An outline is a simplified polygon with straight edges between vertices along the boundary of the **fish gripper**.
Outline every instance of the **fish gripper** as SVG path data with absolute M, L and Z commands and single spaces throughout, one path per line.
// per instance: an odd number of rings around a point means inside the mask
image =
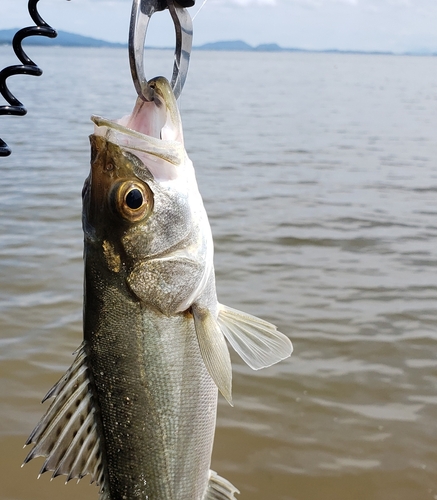
M 37 7 L 38 0 L 29 0 L 28 5 L 28 10 L 30 15 L 36 26 L 27 27 L 19 30 L 14 36 L 12 42 L 13 49 L 17 57 L 22 64 L 18 65 L 9 66 L 0 71 L 0 92 L 9 105 L 0 106 L 0 115 L 12 115 L 23 116 L 28 112 L 24 106 L 11 92 L 7 87 L 6 80 L 11 76 L 21 74 L 26 74 L 36 76 L 40 76 L 43 72 L 26 54 L 22 46 L 22 42 L 26 37 L 33 36 L 43 36 L 53 38 L 57 37 L 57 32 L 44 21 L 38 12 Z M 10 156 L 11 150 L 7 144 L 0 138 L 0 156 Z

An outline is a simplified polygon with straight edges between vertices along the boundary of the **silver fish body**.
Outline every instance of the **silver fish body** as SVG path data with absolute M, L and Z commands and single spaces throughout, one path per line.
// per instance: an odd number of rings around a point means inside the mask
M 111 189 L 120 182 L 139 186 L 142 181 L 133 174 L 135 158 L 104 138 L 92 136 L 93 154 L 92 172 L 84 191 L 85 269 L 84 339 L 95 390 L 95 399 L 100 411 L 105 447 L 107 479 L 111 499 L 202 499 L 207 488 L 216 414 L 217 388 L 207 371 L 200 352 L 191 312 L 180 305 L 203 278 L 206 264 L 202 256 L 196 257 L 196 247 L 203 253 L 205 236 L 192 220 L 186 192 L 173 193 L 172 203 L 164 202 L 170 188 L 163 189 L 145 174 L 153 194 L 153 204 L 158 217 L 170 222 L 180 218 L 177 231 L 173 225 L 168 234 L 158 234 L 139 224 L 121 221 L 117 209 L 111 210 Z M 122 232 L 113 231 L 119 222 L 124 226 Z M 107 195 L 101 197 L 103 186 L 108 186 Z M 98 192 L 98 200 L 93 197 L 93 191 Z
M 141 309 L 135 301 L 130 301 L 116 290 L 107 290 L 102 301 L 112 311 L 104 317 L 112 317 L 92 329 L 93 337 L 87 344 L 88 355 L 95 386 L 95 398 L 100 410 L 105 447 L 107 476 L 105 480 L 112 499 L 202 499 L 207 487 L 216 415 L 217 389 L 202 361 L 192 319 L 187 312 L 168 318 L 152 308 Z M 121 339 L 117 338 L 119 331 L 126 332 Z M 124 318 L 122 325 L 119 318 Z
M 159 78 L 151 82 L 157 95 L 154 102 L 138 101 L 132 114 L 115 123 L 95 116 L 96 129 L 91 138 L 92 151 L 91 170 L 83 191 L 83 223 L 85 239 L 84 341 L 71 368 L 46 396 L 56 398 L 27 441 L 35 445 L 24 462 L 38 456 L 47 457 L 42 470 L 79 478 L 87 474 L 99 485 L 101 498 L 105 500 L 223 500 L 235 498 L 236 488 L 209 469 L 215 428 L 218 389 L 231 403 L 231 365 L 225 338 L 254 370 L 270 365 L 290 355 L 292 350 L 290 341 L 267 322 L 219 304 L 216 296 L 213 263 L 213 243 L 207 216 L 198 190 L 193 167 L 184 149 L 181 122 L 173 94 L 167 80 Z

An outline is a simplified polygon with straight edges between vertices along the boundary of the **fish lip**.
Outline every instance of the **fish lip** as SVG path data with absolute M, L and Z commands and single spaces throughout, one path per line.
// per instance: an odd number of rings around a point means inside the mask
M 165 77 L 156 77 L 148 82 L 150 87 L 154 89 L 154 97 L 153 101 L 145 101 L 139 97 L 138 98 L 131 114 L 116 120 L 107 119 L 98 115 L 92 115 L 91 119 L 97 127 L 106 127 L 121 133 L 130 137 L 153 142 L 159 140 L 183 143 L 182 125 L 177 105 L 176 99 L 170 84 Z M 147 114 L 150 105 L 153 107 L 152 114 L 157 113 L 159 109 L 165 109 L 165 119 L 162 123 L 160 128 L 152 130 L 152 134 L 141 132 L 143 118 L 137 118 L 146 113 L 146 118 L 150 118 Z M 168 131 L 169 127 L 172 131 L 169 138 Z M 126 126 L 130 124 L 134 126 Z M 166 134 L 163 130 L 167 130 Z
M 120 124 L 117 120 L 113 120 L 107 119 L 98 115 L 91 115 L 91 121 L 98 127 L 106 127 L 117 131 L 132 137 L 144 140 L 148 140 L 152 139 L 157 140 L 161 140 L 154 137 L 137 131 Z
M 165 140 L 148 135 L 134 130 L 124 126 L 116 121 L 106 119 L 94 114 L 91 118 L 97 128 L 94 132 L 95 135 L 104 137 L 107 141 L 112 143 L 127 151 L 130 151 L 139 156 L 143 163 L 147 163 L 141 155 L 144 154 L 156 157 L 176 167 L 183 164 L 186 156 L 184 146 L 179 141 L 173 140 Z M 156 171 L 150 171 L 155 179 L 159 178 Z M 175 172 L 172 177 L 176 176 Z
M 147 164 L 147 155 L 162 159 L 165 164 L 171 164 L 176 167 L 184 164 L 186 156 L 183 139 L 182 124 L 174 95 L 169 82 L 163 77 L 157 77 L 149 82 L 155 89 L 155 100 L 147 103 L 138 97 L 132 113 L 117 120 L 110 120 L 94 114 L 91 118 L 95 125 L 94 135 L 102 137 L 126 151 L 130 151 L 139 156 L 142 162 Z M 170 179 L 178 177 L 177 171 L 164 167 L 161 174 L 156 167 L 152 173 L 154 178 Z

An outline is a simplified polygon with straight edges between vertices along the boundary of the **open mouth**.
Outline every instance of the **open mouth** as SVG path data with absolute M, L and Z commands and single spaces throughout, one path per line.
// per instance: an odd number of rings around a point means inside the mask
M 156 162 L 157 158 L 176 166 L 180 165 L 184 162 L 185 152 L 183 141 L 182 126 L 175 98 L 168 81 L 163 76 L 150 81 L 155 89 L 155 101 L 144 101 L 138 98 L 131 114 L 118 120 L 111 120 L 95 115 L 91 117 L 95 125 L 94 135 L 103 137 L 108 141 L 136 154 L 146 164 Z M 158 173 L 159 168 L 156 164 L 154 178 L 160 177 Z M 155 157 L 155 162 L 149 156 Z M 169 177 L 174 178 L 174 174 Z
M 132 113 L 118 120 L 108 120 L 98 116 L 92 116 L 92 121 L 99 127 L 104 126 L 118 131 L 136 138 L 144 138 L 144 136 L 167 141 L 176 141 L 183 144 L 182 126 L 180 117 L 175 98 L 169 82 L 163 77 L 159 77 L 150 81 L 149 85 L 155 89 L 155 97 L 153 101 L 145 101 L 140 98 L 137 99 Z

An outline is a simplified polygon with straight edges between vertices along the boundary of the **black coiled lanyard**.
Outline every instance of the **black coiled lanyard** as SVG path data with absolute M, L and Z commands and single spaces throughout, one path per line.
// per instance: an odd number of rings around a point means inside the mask
M 20 30 L 15 34 L 12 43 L 14 52 L 22 64 L 7 67 L 0 72 L 0 92 L 9 105 L 0 106 L 0 115 L 12 115 L 23 116 L 28 112 L 24 106 L 11 92 L 7 86 L 6 80 L 11 76 L 21 74 L 26 74 L 36 76 L 40 76 L 43 72 L 26 54 L 22 46 L 22 42 L 26 37 L 33 36 L 43 36 L 53 38 L 57 37 L 57 32 L 46 23 L 39 14 L 37 8 L 37 4 L 39 0 L 29 0 L 28 5 L 28 10 L 30 15 L 36 26 L 27 27 Z M 0 156 L 10 156 L 11 150 L 7 144 L 0 137 Z

